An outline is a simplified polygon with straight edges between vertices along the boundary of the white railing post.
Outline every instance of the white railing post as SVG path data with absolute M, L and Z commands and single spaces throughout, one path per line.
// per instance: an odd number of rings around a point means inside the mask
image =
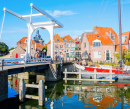
M 97 76 L 96 72 L 97 74 L 96 69 L 94 69 L 94 83 L 98 83 L 97 82 L 96 78 L 97 80 Z
M 110 83 L 112 83 L 112 70 L 110 70 Z
M 81 83 L 81 69 L 79 69 L 79 83 Z
M 25 83 L 23 78 L 20 79 L 19 88 L 19 99 L 22 103 L 25 99 Z
M 65 68 L 65 83 L 67 83 L 67 68 Z
M 45 86 L 43 80 L 40 80 L 39 83 L 39 106 L 43 106 L 45 103 Z

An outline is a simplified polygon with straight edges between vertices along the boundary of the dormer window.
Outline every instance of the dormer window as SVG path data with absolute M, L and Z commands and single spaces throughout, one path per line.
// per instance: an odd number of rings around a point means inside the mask
M 27 39 L 26 38 L 25 43 L 27 43 Z
M 59 39 L 56 40 L 59 41 Z
M 99 35 L 96 36 L 99 37 Z
M 62 39 L 65 41 L 66 41 L 66 39 Z
M 69 39 L 69 42 L 71 42 L 71 39 Z
M 93 47 L 100 47 L 101 45 L 101 41 L 96 39 L 96 40 L 93 41 Z
M 115 39 L 115 36 L 113 35 L 111 35 L 111 39 Z

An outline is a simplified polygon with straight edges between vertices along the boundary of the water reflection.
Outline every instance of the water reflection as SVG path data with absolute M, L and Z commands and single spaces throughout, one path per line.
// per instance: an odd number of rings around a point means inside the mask
M 84 84 L 80 85 L 76 84 L 64 84 L 64 81 L 61 81 L 57 82 L 48 82 L 44 83 L 46 84 L 48 89 L 45 92 L 46 99 L 45 106 L 43 107 L 39 107 L 38 102 L 37 100 L 27 99 L 26 100 L 24 103 L 18 103 L 19 107 L 19 109 L 73 109 L 71 108 L 80 109 L 84 109 L 86 108 L 91 109 L 89 108 L 98 109 L 107 109 L 105 108 L 123 109 L 130 108 L 130 81 L 124 82 L 126 81 L 118 81 L 117 83 L 113 83 L 112 85 L 105 83 L 97 84 L 96 86 L 89 84 Z M 13 80 L 9 80 L 9 97 L 15 97 L 15 95 L 18 95 L 18 89 L 19 79 L 15 78 L 11 79 Z M 26 89 L 29 94 L 33 95 L 37 95 L 38 93 L 37 94 L 38 91 L 34 89 Z M 27 84 L 28 83 L 36 82 L 35 78 L 34 80 L 25 80 Z M 10 108 L 14 105 L 12 104 L 11 106 L 10 104 Z

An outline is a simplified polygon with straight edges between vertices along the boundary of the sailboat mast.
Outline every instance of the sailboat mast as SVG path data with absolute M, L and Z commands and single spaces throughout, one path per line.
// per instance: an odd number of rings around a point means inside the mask
M 121 68 L 122 66 L 122 43 L 121 30 L 121 13 L 120 0 L 118 0 L 118 5 L 119 19 L 119 55 L 120 59 L 119 62 Z

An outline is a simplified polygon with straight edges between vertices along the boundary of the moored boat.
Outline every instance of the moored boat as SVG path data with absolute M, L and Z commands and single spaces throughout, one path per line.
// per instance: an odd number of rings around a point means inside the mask
M 108 74 L 110 71 L 111 70 L 113 71 L 111 72 L 115 74 L 112 74 L 112 78 L 117 77 L 119 78 L 117 79 L 130 79 L 130 75 L 127 71 L 123 70 L 111 69 L 105 69 L 106 68 L 103 69 L 99 67 L 94 67 L 86 66 L 82 66 L 75 63 L 75 65 L 77 69 L 81 69 L 82 72 L 90 72 L 93 74 L 82 74 L 82 77 L 93 78 L 94 78 L 94 73 L 93 75 L 95 68 L 96 70 L 96 72 L 101 73 L 103 74 L 97 74 L 97 78 L 99 78 L 103 77 L 108 78 L 109 76 Z

